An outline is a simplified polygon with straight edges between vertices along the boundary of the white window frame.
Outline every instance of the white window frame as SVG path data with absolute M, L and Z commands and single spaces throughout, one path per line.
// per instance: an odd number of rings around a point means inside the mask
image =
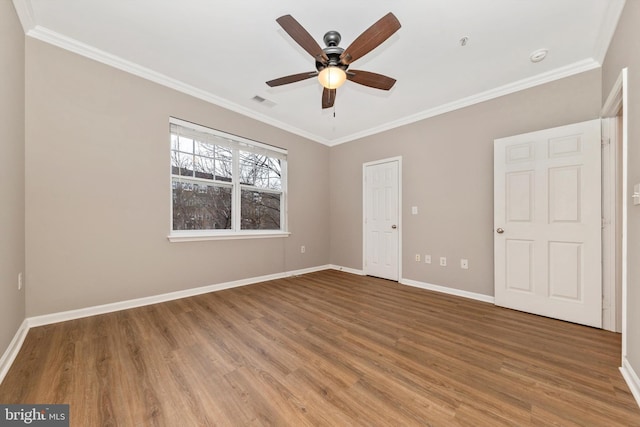
M 276 147 L 206 127 L 170 116 L 169 125 L 175 125 L 195 131 L 207 134 L 227 140 L 233 153 L 233 174 L 231 183 L 229 184 L 232 188 L 232 228 L 217 230 L 173 230 L 173 175 L 171 166 L 171 155 L 169 161 L 169 187 L 170 191 L 169 228 L 168 241 L 173 242 L 183 242 L 196 241 L 287 237 L 292 233 L 288 233 L 287 208 L 287 149 Z M 268 152 L 279 154 L 284 160 L 281 165 L 281 191 L 277 191 L 241 184 L 239 178 L 239 151 L 245 149 L 264 150 Z M 280 230 L 241 230 L 241 192 L 248 189 L 261 192 L 281 194 L 280 223 Z M 182 177 L 191 181 L 200 181 L 213 184 L 213 181 L 199 179 L 195 177 Z M 169 135 L 169 153 L 171 153 L 171 129 Z

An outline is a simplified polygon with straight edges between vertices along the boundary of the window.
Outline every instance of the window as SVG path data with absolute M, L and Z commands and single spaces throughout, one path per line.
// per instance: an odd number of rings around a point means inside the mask
M 211 238 L 266 237 L 286 235 L 286 165 L 287 151 L 282 149 L 221 132 L 177 119 L 170 118 L 172 208 L 170 241 L 195 240 Z

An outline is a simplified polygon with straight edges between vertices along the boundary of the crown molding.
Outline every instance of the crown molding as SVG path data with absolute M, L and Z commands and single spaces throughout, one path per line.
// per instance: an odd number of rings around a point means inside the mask
M 600 28 L 598 32 L 598 36 L 596 40 L 594 57 L 598 62 L 603 63 L 608 49 L 613 37 L 624 8 L 625 6 L 626 0 L 610 0 L 610 1 Z
M 41 26 L 36 25 L 26 33 L 27 36 L 58 47 L 150 81 L 205 101 L 264 123 L 328 146 L 330 141 L 296 127 L 272 118 L 190 85 L 160 73 L 94 47 Z M 28 0 L 14 0 L 19 3 L 23 1 L 28 2 Z
M 513 93 L 591 70 L 599 68 L 601 64 L 591 58 L 586 60 L 581 61 L 559 68 L 505 85 L 477 94 L 467 97 L 423 111 L 413 115 L 353 134 L 331 141 L 329 145 L 334 146 L 349 142 L 399 127 L 480 103 Z
M 93 47 L 69 37 L 35 24 L 30 0 L 13 0 L 27 36 L 61 48 L 175 90 L 299 136 L 330 147 L 349 142 L 453 111 L 570 76 L 601 67 L 601 61 L 591 58 L 524 79 L 448 103 L 359 132 L 335 139 L 328 139 L 275 119 L 155 71 Z M 612 6 L 609 10 L 608 18 L 603 26 L 600 39 L 608 42 L 602 43 L 605 53 L 622 10 Z M 614 0 L 618 4 L 624 5 L 624 0 Z
M 30 0 L 13 0 L 13 4 L 24 31 L 26 35 L 28 33 L 35 27 L 36 23 L 35 18 L 32 6 Z

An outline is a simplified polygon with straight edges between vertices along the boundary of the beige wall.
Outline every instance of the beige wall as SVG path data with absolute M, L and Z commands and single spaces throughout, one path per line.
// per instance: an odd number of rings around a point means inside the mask
M 603 99 L 606 99 L 621 71 L 624 67 L 628 67 L 628 102 L 625 113 L 628 119 L 628 194 L 624 196 L 628 201 L 628 255 L 627 259 L 628 271 L 627 281 L 628 285 L 627 306 L 627 357 L 636 373 L 640 373 L 640 307 L 640 233 L 640 206 L 632 206 L 631 201 L 632 188 L 634 184 L 640 183 L 640 123 L 638 119 L 640 111 L 640 1 L 627 1 L 620 20 L 603 65 Z
M 329 148 L 42 42 L 27 38 L 26 48 L 26 255 L 28 262 L 27 315 L 32 316 L 74 309 L 327 264 L 329 260 L 328 156 Z M 168 121 L 171 116 L 289 149 L 289 222 L 292 235 L 288 238 L 172 243 L 167 241 L 170 207 Z M 306 245 L 306 254 L 300 254 L 300 245 Z
M 25 292 L 17 290 L 17 276 L 25 268 L 24 245 L 24 88 L 24 34 L 12 4 L 9 0 L 2 0 L 0 4 L 0 126 L 2 132 L 0 139 L 0 326 L 0 357 L 8 346 L 25 317 Z
M 362 269 L 362 163 L 388 157 L 403 156 L 403 278 L 441 285 L 486 295 L 493 295 L 493 200 L 492 151 L 495 138 L 591 119 L 599 116 L 602 77 L 599 69 L 570 77 L 329 149 L 318 144 L 33 39 L 26 42 L 26 255 L 28 263 L 27 315 L 39 315 L 331 263 L 357 269 Z M 167 121 L 170 115 L 286 148 L 290 150 L 289 217 L 292 237 L 281 239 L 170 243 L 166 240 L 169 224 Z M 414 253 L 431 254 L 435 261 L 430 265 L 413 262 Z M 450 266 L 443 268 L 436 264 L 438 256 L 448 256 Z M 459 258 L 469 258 L 470 270 L 459 269 Z M 419 216 L 410 215 L 410 206 L 419 206 Z M 300 255 L 299 246 L 305 244 L 308 253 Z
M 331 263 L 362 270 L 362 163 L 397 156 L 403 157 L 403 220 L 402 231 L 403 247 L 402 278 L 493 296 L 493 139 L 596 118 L 601 106 L 601 75 L 598 69 L 506 96 L 332 148 L 330 160 L 331 196 Z M 413 261 L 416 253 L 432 255 L 433 261 L 430 265 Z M 469 259 L 469 270 L 459 269 L 459 258 Z M 441 256 L 448 257 L 448 267 L 439 267 L 437 259 Z M 411 206 L 419 207 L 419 215 L 411 215 Z

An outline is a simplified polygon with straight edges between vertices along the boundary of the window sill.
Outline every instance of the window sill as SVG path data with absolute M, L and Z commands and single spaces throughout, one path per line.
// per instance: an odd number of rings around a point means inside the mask
M 254 239 L 263 238 L 278 238 L 287 237 L 291 234 L 290 232 L 276 231 L 247 231 L 245 232 L 221 232 L 217 233 L 207 232 L 193 232 L 175 233 L 171 234 L 167 237 L 170 242 L 188 242 L 199 241 L 222 240 Z

